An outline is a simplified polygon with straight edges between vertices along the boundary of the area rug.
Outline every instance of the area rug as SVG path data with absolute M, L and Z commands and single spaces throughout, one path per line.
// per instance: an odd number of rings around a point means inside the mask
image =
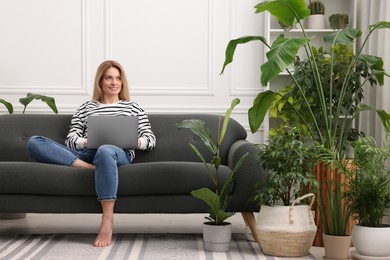
M 240 260 L 265 259 L 269 260 L 286 259 L 316 259 L 311 255 L 299 258 L 284 258 L 268 256 L 263 255 L 257 243 L 249 241 L 243 234 L 233 234 L 230 251 L 222 253 L 206 252 L 203 249 L 202 234 L 146 234 L 115 234 L 113 237 L 113 242 L 111 246 L 103 248 L 96 248 L 91 245 L 95 238 L 95 234 L 53 234 L 35 235 L 31 234 L 7 235 L 0 235 L 0 259 L 22 259 L 73 260 L 78 259 L 82 260 L 109 259 L 160 260 L 178 260 L 182 259 L 187 260 Z

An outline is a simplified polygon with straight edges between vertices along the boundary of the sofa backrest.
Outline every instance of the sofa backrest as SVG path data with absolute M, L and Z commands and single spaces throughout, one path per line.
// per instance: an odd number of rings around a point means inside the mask
M 205 121 L 216 140 L 217 136 L 220 115 L 200 114 L 149 114 L 149 119 L 151 123 L 153 131 L 157 138 L 157 146 L 151 151 L 137 151 L 134 163 L 139 162 L 168 161 L 200 161 L 189 147 L 189 143 L 195 145 L 205 157 L 208 162 L 212 159 L 210 154 L 200 138 L 187 129 L 177 129 L 175 125 L 186 119 L 200 119 Z M 40 135 L 48 137 L 58 142 L 63 144 L 68 131 L 72 115 L 68 114 L 62 114 L 58 115 L 50 114 L 15 114 L 11 115 L 0 115 L 0 161 L 33 161 L 26 153 L 26 143 L 29 137 L 33 135 Z M 226 165 L 228 151 L 231 145 L 236 141 L 242 139 L 246 139 L 247 134 L 245 129 L 235 120 L 231 119 L 226 135 L 221 148 L 222 163 Z

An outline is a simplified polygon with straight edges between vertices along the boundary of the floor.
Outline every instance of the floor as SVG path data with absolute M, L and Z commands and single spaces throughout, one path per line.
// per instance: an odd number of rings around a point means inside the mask
M 100 223 L 100 214 L 28 214 L 26 218 L 9 220 L 7 219 L 0 219 L 0 233 L 28 233 L 32 234 L 55 233 L 96 233 Z M 204 221 L 205 214 L 115 214 L 114 233 L 202 233 L 201 223 Z M 233 224 L 233 233 L 244 233 L 248 234 L 248 230 L 240 214 L 236 214 L 228 220 Z M 312 247 L 311 252 L 318 259 L 322 259 L 324 254 L 322 247 Z

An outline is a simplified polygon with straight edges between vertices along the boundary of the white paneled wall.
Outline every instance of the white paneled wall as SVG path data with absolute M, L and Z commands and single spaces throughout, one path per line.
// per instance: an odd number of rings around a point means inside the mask
M 49 95 L 55 97 L 60 113 L 73 113 L 81 103 L 91 98 L 94 76 L 98 65 L 105 59 L 113 59 L 119 61 L 127 71 L 132 99 L 142 105 L 148 113 L 180 113 L 184 112 L 223 113 L 229 106 L 232 99 L 239 96 L 241 103 L 235 110 L 233 117 L 242 123 L 248 131 L 250 141 L 261 142 L 263 138 L 261 130 L 254 135 L 250 134 L 247 116 L 247 111 L 256 95 L 260 91 L 259 76 L 259 68 L 262 61 L 262 45 L 253 43 L 238 48 L 234 63 L 228 67 L 223 76 L 219 75 L 224 59 L 226 45 L 230 39 L 245 35 L 263 35 L 262 15 L 255 14 L 253 6 L 260 1 L 246 0 L 140 0 L 0 0 L 0 97 L 13 103 L 17 112 L 23 110 L 17 100 L 28 92 L 32 92 Z M 35 101 L 27 108 L 27 113 L 50 113 L 49 109 L 41 102 Z M 6 113 L 5 107 L 0 106 L 0 113 Z

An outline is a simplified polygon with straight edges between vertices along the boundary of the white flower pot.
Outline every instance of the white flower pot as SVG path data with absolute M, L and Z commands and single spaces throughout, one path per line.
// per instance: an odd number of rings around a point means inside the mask
M 203 224 L 203 237 L 204 249 L 205 251 L 220 252 L 225 252 L 230 250 L 231 235 L 232 231 L 232 227 L 231 223 L 226 222 L 224 225 L 214 225 L 210 223 L 212 222 L 206 222 L 204 223 Z
M 355 248 L 358 253 L 365 256 L 378 257 L 390 257 L 390 225 L 382 227 L 366 227 L 358 225 L 354 225 L 352 232 L 352 241 Z
M 320 14 L 317 14 L 313 15 L 309 15 L 306 20 L 306 28 L 309 29 L 325 29 L 325 15 Z

